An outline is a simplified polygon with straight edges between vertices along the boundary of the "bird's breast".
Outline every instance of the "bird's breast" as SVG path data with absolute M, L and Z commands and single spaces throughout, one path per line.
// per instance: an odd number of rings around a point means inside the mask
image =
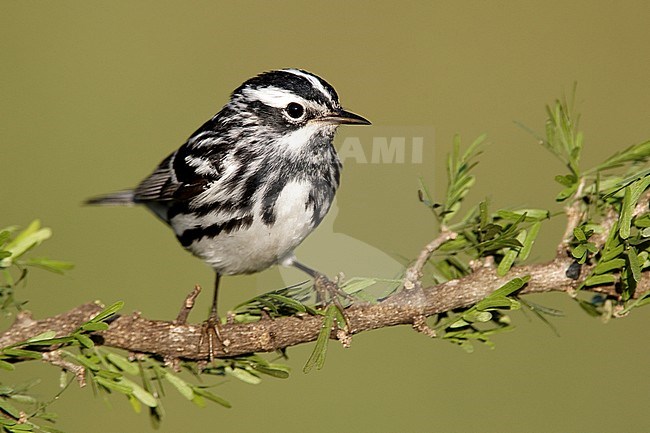
M 251 214 L 219 218 L 218 212 L 201 217 L 191 214 L 179 214 L 172 219 L 171 224 L 181 242 L 195 255 L 201 258 L 218 272 L 225 274 L 238 274 L 256 272 L 267 268 L 293 253 L 293 251 L 318 224 L 329 208 L 334 192 L 323 190 L 322 186 L 306 180 L 292 180 L 285 183 L 274 202 L 265 204 L 264 200 L 256 199 Z M 268 206 L 272 206 L 273 218 L 270 222 L 264 216 Z

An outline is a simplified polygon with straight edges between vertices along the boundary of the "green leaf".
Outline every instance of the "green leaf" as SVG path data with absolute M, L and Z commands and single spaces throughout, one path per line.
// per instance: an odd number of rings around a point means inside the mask
M 122 384 L 110 379 L 105 378 L 99 375 L 94 375 L 93 379 L 97 384 L 102 386 L 108 389 L 108 390 L 112 390 L 126 395 L 132 395 L 132 389 L 129 385 Z
M 524 277 L 517 277 L 509 281 L 496 290 L 485 299 L 488 299 L 506 297 L 511 295 L 522 288 L 530 279 L 530 276 L 526 276 Z
M 75 355 L 75 359 L 86 368 L 93 371 L 99 371 L 100 369 L 99 365 L 95 362 L 87 357 L 81 354 Z
M 505 252 L 504 256 L 498 266 L 497 271 L 498 276 L 505 276 L 512 266 L 513 265 L 521 250 L 521 248 L 515 249 L 510 248 Z M 517 234 L 516 240 L 522 245 L 525 240 L 527 236 L 527 230 L 523 230 Z M 524 215 L 520 215 L 518 222 L 520 222 Z
M 259 372 L 273 377 L 278 378 L 284 379 L 289 377 L 289 368 L 284 365 L 274 364 L 270 364 L 266 365 L 256 364 L 254 367 L 255 370 Z
M 463 321 L 471 323 L 477 322 L 484 323 L 490 321 L 492 318 L 492 314 L 487 311 L 473 311 L 471 310 L 464 314 L 463 315 Z
M 326 311 L 321 329 L 317 338 L 316 344 L 313 351 L 303 369 L 304 374 L 310 372 L 315 365 L 318 370 L 322 368 L 325 361 L 327 349 L 327 344 L 329 340 L 336 313 L 336 305 L 330 305 Z
M 6 370 L 7 371 L 11 371 L 15 370 L 15 369 L 14 365 L 10 363 L 3 360 L 0 360 L 0 369 Z
M 646 160 L 650 157 L 650 141 L 646 141 L 641 143 L 633 145 L 622 151 L 616 153 L 590 171 L 601 171 L 619 167 L 631 162 L 642 162 Z
M 573 186 L 563 189 L 560 193 L 559 192 L 555 198 L 556 201 L 561 202 L 574 195 L 577 190 L 578 184 L 574 184 Z
M 6 229 L 2 229 L 1 231 L 0 229 L 0 246 L 4 245 L 10 238 L 13 230 Z
M 74 335 L 73 333 L 73 337 L 79 341 L 79 342 L 83 347 L 90 348 L 94 347 L 94 344 L 92 340 L 87 336 L 83 334 L 79 333 L 75 333 Z
M 634 219 L 634 225 L 639 228 L 646 228 L 650 227 L 650 214 L 644 214 L 639 216 Z
M 479 204 L 479 217 L 480 225 L 479 227 L 481 231 L 485 231 L 489 222 L 488 205 L 487 201 L 481 201 Z
M 226 374 L 238 379 L 246 383 L 254 385 L 261 383 L 261 378 L 247 370 L 243 368 L 226 367 L 224 371 Z
M 521 209 L 513 211 L 501 210 L 497 211 L 497 215 L 502 218 L 511 221 L 537 222 L 543 220 L 550 218 L 550 213 L 548 210 L 540 209 Z
M 41 359 L 42 355 L 41 353 L 34 351 L 22 349 L 12 348 L 6 348 L 2 350 L 2 354 L 14 357 L 33 359 Z
M 139 385 L 132 381 L 122 377 L 119 381 L 120 384 L 126 386 L 130 389 L 130 393 L 126 393 L 133 396 L 143 404 L 150 408 L 154 408 L 158 406 L 158 401 L 151 393 L 147 391 Z
M 421 176 L 419 179 L 420 187 L 418 191 L 418 195 L 421 202 L 422 202 L 428 207 L 432 208 L 432 209 L 436 207 L 434 202 Z
M 602 256 L 601 261 L 606 262 L 608 262 L 622 254 L 624 251 L 624 245 L 621 244 L 616 246 L 612 249 L 607 250 L 608 246 L 606 243 L 605 248 L 606 250 Z
M 296 300 L 288 297 L 276 294 L 270 293 L 265 295 L 265 297 L 272 300 L 276 301 L 282 305 L 298 312 L 306 312 L 306 308 L 303 304 Z
M 584 244 L 578 244 L 571 252 L 573 257 L 577 259 L 582 258 L 587 252 L 587 246 Z
M 519 307 L 519 303 L 515 300 L 507 297 L 497 296 L 491 296 L 482 300 L 476 304 L 476 308 L 481 311 L 485 310 L 494 309 L 508 309 L 512 308 L 515 309 Z
M 483 133 L 476 138 L 468 148 L 465 152 L 462 157 L 462 161 L 468 161 L 480 154 L 480 149 L 481 145 L 485 142 L 487 138 L 487 134 Z M 459 143 L 460 141 L 460 135 L 459 137 Z
M 20 346 L 28 345 L 31 346 L 49 346 L 61 344 L 68 344 L 76 340 L 73 336 L 65 336 L 63 337 L 54 338 L 39 340 L 35 340 L 28 343 L 19 343 Z
M 80 327 L 80 330 L 88 332 L 99 331 L 103 331 L 109 329 L 109 325 L 103 322 L 91 322 L 85 324 Z
M 370 278 L 353 278 L 346 282 L 341 288 L 345 293 L 352 294 L 362 291 L 370 287 L 376 283 L 376 279 Z
M 56 273 L 62 274 L 66 271 L 70 270 L 74 268 L 74 264 L 69 262 L 49 259 L 45 258 L 31 258 L 25 262 L 27 265 L 37 267 Z
M 140 412 L 141 414 L 142 407 L 141 402 L 132 394 L 128 396 L 129 403 L 130 403 L 135 413 L 139 414 Z
M 625 264 L 625 260 L 617 258 L 615 259 L 604 262 L 603 261 L 599 262 L 595 268 L 594 267 L 593 273 L 597 275 L 602 274 L 616 270 L 622 269 Z
M 621 211 L 619 221 L 619 235 L 622 239 L 626 239 L 629 237 L 630 233 L 631 222 L 635 207 L 641 195 L 650 185 L 650 174 L 625 187 L 623 202 L 621 206 Z
M 99 369 L 96 373 L 97 375 L 110 380 L 118 380 L 122 378 L 123 377 L 121 373 L 120 372 L 103 369 Z
M 541 228 L 542 223 L 539 221 L 533 224 L 524 239 L 522 243 L 522 247 L 519 253 L 519 257 L 522 261 L 527 259 L 531 251 L 535 241 Z
M 40 228 L 40 220 L 34 220 L 26 229 L 21 232 L 12 240 L 5 245 L 3 249 L 11 252 L 11 257 L 4 258 L 1 266 L 5 267 L 13 261 L 14 261 L 30 249 L 51 237 L 52 233 L 49 228 Z
M 575 237 L 578 241 L 583 242 L 584 242 L 588 239 L 587 238 L 584 232 L 581 227 L 577 227 L 573 229 L 574 238 Z
M 214 394 L 209 391 L 199 387 L 195 387 L 194 390 L 195 394 L 199 395 L 205 398 L 223 406 L 223 407 L 230 408 L 232 407 L 230 403 L 226 400 Z
M 479 136 L 468 148 L 461 156 L 460 149 L 461 144 L 460 135 L 454 135 L 452 151 L 449 156 L 447 162 L 447 170 L 448 184 L 445 202 L 438 215 L 441 223 L 446 225 L 460 209 L 461 203 L 475 182 L 474 176 L 470 173 L 472 169 L 476 164 L 470 161 L 480 153 L 479 148 L 485 139 L 485 135 Z
M 34 397 L 30 395 L 20 394 L 15 394 L 11 396 L 11 400 L 18 403 L 23 404 L 34 404 L 38 403 L 38 400 Z
M 603 275 L 597 275 L 589 277 L 584 283 L 585 286 L 592 286 L 604 284 L 612 284 L 616 282 L 616 277 L 611 274 L 605 274 Z
M 631 187 L 629 186 L 625 188 L 623 204 L 622 203 L 621 213 L 619 221 L 619 234 L 622 239 L 626 239 L 629 237 L 630 231 L 631 220 L 634 209 L 634 204 L 632 201 L 632 196 Z
M 470 325 L 470 322 L 467 321 L 461 318 L 462 319 L 458 319 L 450 324 L 448 327 L 452 329 L 461 328 Z
M 110 362 L 122 371 L 126 372 L 126 373 L 134 376 L 139 374 L 139 369 L 137 364 L 130 362 L 124 357 L 112 352 L 109 352 L 105 355 L 109 362 Z
M 635 281 L 637 282 L 640 281 L 641 275 L 641 267 L 635 248 L 631 247 L 627 250 L 627 256 L 629 264 L 629 268 Z
M 508 272 L 514 263 L 518 255 L 518 251 L 513 249 L 508 249 L 504 255 L 498 266 L 497 271 L 497 275 L 501 276 L 505 276 Z
M 570 174 L 568 175 L 559 175 L 555 176 L 554 180 L 563 186 L 564 186 L 568 188 L 573 187 L 578 182 L 578 178 L 574 175 Z
M 26 343 L 31 343 L 38 342 L 44 340 L 49 340 L 55 337 L 56 336 L 56 332 L 52 330 L 49 330 L 30 338 L 26 340 Z
M 167 371 L 166 371 L 164 376 L 167 381 L 173 385 L 182 396 L 189 400 L 192 400 L 194 396 L 194 392 L 189 384 L 177 376 Z
M 12 433 L 17 432 L 33 432 L 34 430 L 32 425 L 28 424 L 22 424 L 18 423 L 10 427 L 8 427 L 8 431 Z
M 122 309 L 125 302 L 119 301 L 106 308 L 101 312 L 91 319 L 88 323 L 95 323 L 100 322 L 106 319 L 114 314 L 118 311 Z
M 201 408 L 203 408 L 206 406 L 205 401 L 205 400 L 202 396 L 195 394 L 191 401 L 196 405 Z

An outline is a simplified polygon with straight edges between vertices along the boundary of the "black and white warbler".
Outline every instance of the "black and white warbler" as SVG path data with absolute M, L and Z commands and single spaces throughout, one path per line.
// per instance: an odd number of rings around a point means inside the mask
M 335 89 L 318 76 L 299 69 L 282 69 L 263 73 L 245 82 L 232 93 L 230 100 L 219 112 L 202 126 L 177 150 L 160 163 L 156 170 L 135 188 L 90 199 L 86 203 L 104 205 L 124 205 L 143 204 L 173 229 L 179 242 L 193 254 L 203 260 L 217 272 L 209 324 L 218 332 L 217 297 L 220 276 L 257 272 L 276 264 L 296 267 L 316 279 L 322 275 L 297 261 L 293 251 L 321 221 L 328 211 L 338 186 L 341 164 L 333 146 L 333 139 L 337 127 L 342 124 L 371 124 L 365 118 L 342 109 Z

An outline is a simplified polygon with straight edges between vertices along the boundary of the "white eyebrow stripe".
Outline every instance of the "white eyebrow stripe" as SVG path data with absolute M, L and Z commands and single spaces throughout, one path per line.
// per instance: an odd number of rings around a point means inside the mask
M 320 80 L 314 76 L 308 73 L 295 69 L 284 69 L 283 71 L 302 77 L 306 79 L 310 82 L 312 86 L 325 96 L 330 102 L 333 102 L 332 96 L 322 84 Z
M 248 98 L 252 100 L 257 100 L 271 107 L 282 108 L 287 106 L 291 102 L 305 102 L 304 99 L 298 96 L 292 92 L 285 89 L 282 89 L 275 86 L 267 86 L 269 87 L 255 88 L 257 89 L 247 88 L 243 89 L 242 93 Z

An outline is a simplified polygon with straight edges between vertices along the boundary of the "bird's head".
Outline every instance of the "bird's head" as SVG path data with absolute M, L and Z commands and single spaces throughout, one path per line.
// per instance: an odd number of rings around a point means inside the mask
M 305 71 L 296 69 L 284 69 L 266 72 L 248 80 L 233 92 L 226 108 L 234 121 L 244 127 L 257 127 L 261 133 L 283 136 L 291 134 L 307 137 L 317 134 L 333 135 L 336 127 L 342 124 L 351 124 L 370 125 L 369 121 L 358 115 L 345 110 L 340 105 L 337 94 L 333 87 L 320 77 Z

